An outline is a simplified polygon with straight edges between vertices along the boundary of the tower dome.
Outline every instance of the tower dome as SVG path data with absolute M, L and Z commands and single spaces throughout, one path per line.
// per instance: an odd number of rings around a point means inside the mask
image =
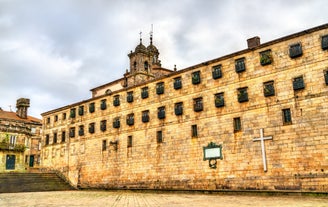
M 139 45 L 137 45 L 135 49 L 135 53 L 147 53 L 147 48 L 142 44 L 142 40 L 140 37 L 140 41 Z

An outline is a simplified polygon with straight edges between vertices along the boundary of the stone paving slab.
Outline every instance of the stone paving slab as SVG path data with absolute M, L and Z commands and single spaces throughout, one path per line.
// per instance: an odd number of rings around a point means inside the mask
M 154 192 L 148 193 L 125 191 L 56 191 L 54 192 L 43 192 L 21 193 L 8 193 L 0 194 L 0 206 L 3 207 L 83 207 L 100 207 L 104 206 L 109 207 L 191 207 L 200 207 L 204 206 L 217 207 L 256 207 L 258 206 L 265 207 L 328 207 L 328 197 L 292 196 L 269 196 L 235 195 L 203 194 L 199 193 L 195 194 L 181 193 L 158 193 Z

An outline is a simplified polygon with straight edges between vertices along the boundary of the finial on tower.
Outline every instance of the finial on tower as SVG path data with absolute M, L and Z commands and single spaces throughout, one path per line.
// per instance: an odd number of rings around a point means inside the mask
M 153 24 L 151 24 L 150 38 L 150 45 L 152 45 L 153 33 Z
M 140 38 L 140 44 L 142 44 L 142 31 L 139 32 Z

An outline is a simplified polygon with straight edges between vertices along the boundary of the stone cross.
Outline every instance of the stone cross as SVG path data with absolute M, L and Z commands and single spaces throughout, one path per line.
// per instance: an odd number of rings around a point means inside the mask
M 263 164 L 264 168 L 264 172 L 267 172 L 266 155 L 264 141 L 264 140 L 268 140 L 273 139 L 272 136 L 270 136 L 264 137 L 263 134 L 263 128 L 261 128 L 260 131 L 260 137 L 258 138 L 254 138 L 253 141 L 261 141 L 262 155 Z

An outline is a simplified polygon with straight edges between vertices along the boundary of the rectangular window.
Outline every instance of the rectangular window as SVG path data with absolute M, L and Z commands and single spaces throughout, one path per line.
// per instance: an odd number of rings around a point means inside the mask
M 291 112 L 289 108 L 285 109 L 282 110 L 283 120 L 283 124 L 286 125 L 292 124 Z
M 145 110 L 147 111 L 143 111 L 142 114 L 142 122 L 144 123 L 149 122 L 149 110 Z
M 235 71 L 238 73 L 242 72 L 246 70 L 245 62 L 245 58 L 242 58 L 235 60 Z
M 198 137 L 197 125 L 192 125 L 191 127 L 192 133 L 192 137 Z
M 176 103 L 174 108 L 175 112 L 175 115 L 182 115 L 183 113 L 183 103 L 181 102 L 177 103 Z
M 182 84 L 181 77 L 176 77 L 178 78 L 174 78 L 174 89 L 177 89 L 175 90 L 180 89 L 182 88 Z
M 325 71 L 324 74 L 325 82 L 327 86 L 328 84 L 328 71 Z
M 289 54 L 290 58 L 294 58 L 302 56 L 302 48 L 301 43 L 297 43 L 297 44 L 290 45 L 289 48 Z
M 107 140 L 102 140 L 102 151 L 106 151 L 107 149 Z
M 266 97 L 273 96 L 275 95 L 274 82 L 275 81 L 269 81 L 264 83 L 263 84 L 263 88 L 264 96 Z
M 212 75 L 213 79 L 217 79 L 222 77 L 222 72 L 221 70 L 222 66 L 221 64 L 219 65 L 213 66 L 212 69 Z
M 197 72 L 193 72 L 192 75 L 192 84 L 194 84 L 195 85 L 200 83 L 201 82 L 200 71 L 195 71 Z
M 107 108 L 106 99 L 102 99 L 104 100 L 101 100 L 101 102 L 100 106 L 101 110 L 105 110 Z
M 323 50 L 327 50 L 328 48 L 328 35 L 324 35 L 326 36 L 322 36 L 321 42 L 321 46 Z
M 53 143 L 56 144 L 57 142 L 57 135 L 56 131 L 53 135 Z
M 102 120 L 100 123 L 100 130 L 104 132 L 105 130 L 106 132 L 106 130 L 107 126 L 106 128 L 107 124 L 107 121 L 106 120 Z
M 47 124 L 50 124 L 50 117 L 47 117 Z
M 271 51 L 270 49 L 265 51 L 260 52 L 260 64 L 263 66 L 271 64 L 273 62 L 272 53 L 271 55 Z
M 128 148 L 132 147 L 132 136 L 128 136 L 127 142 L 127 146 Z
M 215 101 L 215 105 L 217 108 L 222 107 L 225 105 L 224 100 L 224 93 L 222 92 L 223 93 L 219 93 L 215 94 L 215 98 L 214 96 Z
M 303 77 L 301 75 L 300 77 L 294 78 L 293 81 L 293 89 L 296 90 L 300 90 L 305 88 L 304 83 Z
M 95 103 L 93 102 L 94 103 L 90 103 L 89 106 L 89 112 L 91 113 L 95 112 Z
M 157 131 L 157 143 L 162 143 L 163 141 L 162 131 Z
M 120 121 L 119 117 L 118 117 L 114 119 L 113 124 L 113 128 L 120 128 Z
M 50 139 L 49 134 L 46 134 L 46 136 L 45 145 L 49 145 L 50 141 Z
M 130 126 L 133 125 L 134 125 L 134 114 L 132 113 L 133 114 L 128 114 L 126 120 L 126 124 Z
M 66 132 L 64 131 L 62 131 L 61 136 L 61 142 L 65 142 L 66 140 Z
M 248 96 L 247 89 L 249 88 L 245 87 L 243 88 L 239 88 L 238 91 L 238 102 L 240 103 L 249 101 L 248 100 Z
M 58 120 L 58 115 L 55 115 L 54 121 L 57 122 Z
M 95 123 L 91 123 L 90 122 L 89 127 L 88 129 L 89 133 L 93 134 L 95 131 Z
M 164 82 L 159 82 L 161 83 L 157 83 L 156 86 L 156 94 L 161 95 L 159 94 L 164 94 Z
M 75 136 L 75 127 L 71 127 L 69 131 L 69 134 L 70 138 L 76 137 Z
M 142 99 L 148 98 L 148 87 L 145 87 L 141 89 L 141 95 Z
M 66 120 L 66 113 L 63 113 L 62 115 L 62 119 L 65 120 Z
M 75 118 L 76 116 L 76 108 L 72 108 L 70 111 L 70 118 Z
M 84 125 L 80 125 L 79 128 L 79 133 L 78 131 L 79 136 L 83 136 L 84 134 Z
M 241 121 L 240 117 L 237 117 L 233 119 L 234 131 L 235 132 L 241 131 Z
M 84 106 L 79 106 L 78 112 L 80 116 L 83 116 L 84 114 Z
M 199 98 L 194 99 L 194 111 L 196 112 L 203 111 L 203 100 L 201 97 Z
M 164 107 L 159 107 L 158 110 L 158 118 L 160 119 L 164 119 L 165 117 L 165 107 L 163 106 Z
M 113 105 L 115 106 L 119 106 L 120 104 L 120 96 L 119 95 L 115 95 L 113 101 Z
M 127 93 L 127 102 L 129 103 L 133 102 L 133 91 L 131 91 Z

